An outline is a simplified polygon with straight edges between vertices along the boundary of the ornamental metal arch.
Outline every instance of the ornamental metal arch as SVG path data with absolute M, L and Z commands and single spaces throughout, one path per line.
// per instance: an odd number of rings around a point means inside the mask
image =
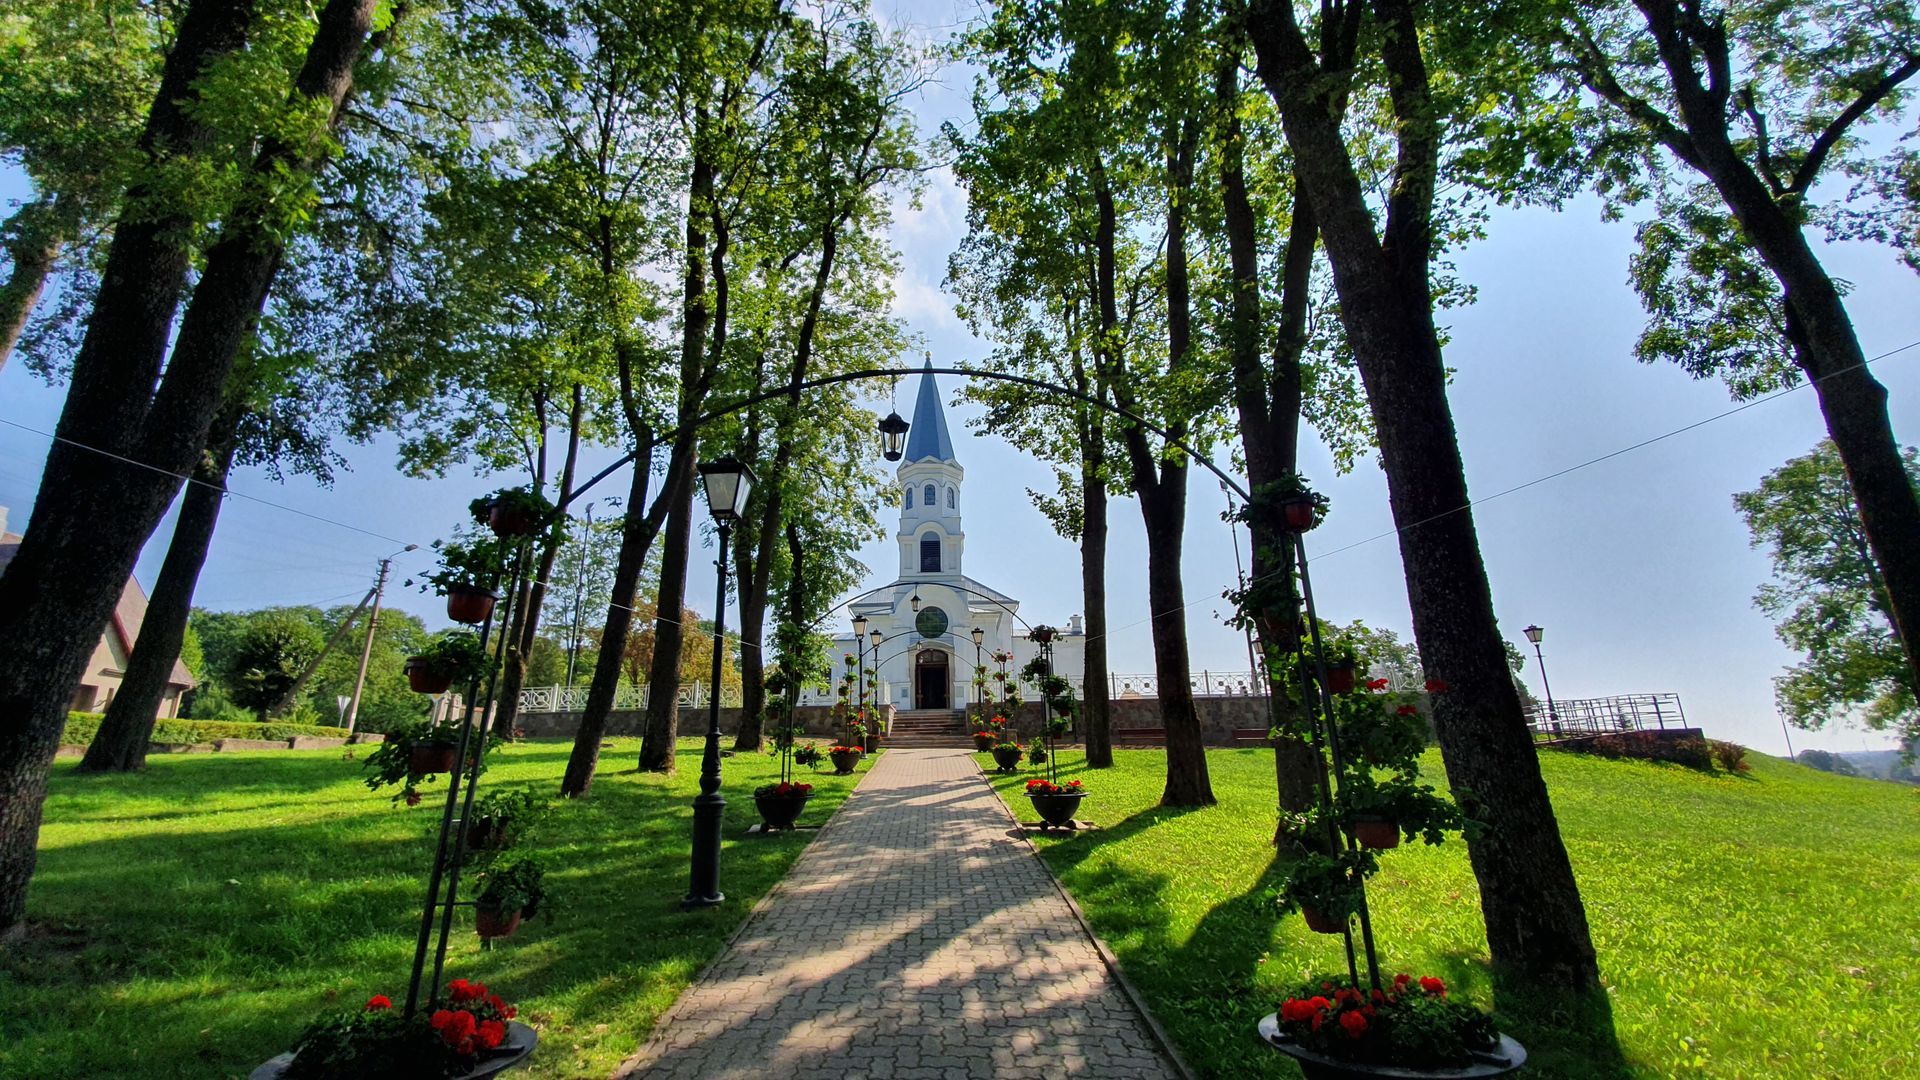
M 946 374 L 1011 383 L 1043 391 L 1085 404 L 1119 417 L 1158 436 L 1215 475 L 1220 482 L 1247 503 L 1253 499 L 1241 483 L 1179 437 L 1130 410 L 1082 392 L 1043 380 L 1009 373 L 966 367 L 936 367 L 928 365 L 917 368 L 869 368 L 813 379 L 754 394 L 706 412 L 652 439 L 649 445 L 628 452 L 587 480 L 554 509 L 561 514 L 585 493 L 627 465 L 687 432 L 752 406 L 781 397 L 795 397 L 802 392 L 850 382 L 876 378 L 893 378 L 915 374 Z

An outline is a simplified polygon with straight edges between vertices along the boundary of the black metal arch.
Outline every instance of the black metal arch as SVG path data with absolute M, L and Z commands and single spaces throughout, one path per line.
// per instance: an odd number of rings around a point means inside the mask
M 650 454 L 655 446 L 669 443 L 688 428 L 696 428 L 751 406 L 780 397 L 847 382 L 920 373 L 948 374 L 1013 383 L 1041 390 L 1087 404 L 1118 416 L 1157 435 L 1202 465 L 1244 501 L 1251 502 L 1251 496 L 1237 480 L 1179 438 L 1135 413 L 1076 390 L 1031 377 L 973 368 L 924 366 L 919 368 L 881 368 L 865 369 L 828 376 L 758 393 L 702 414 L 691 421 L 661 435 L 644 450 Z M 627 453 L 576 488 L 555 510 L 561 513 L 583 494 L 626 465 L 635 461 L 642 451 L 636 450 Z

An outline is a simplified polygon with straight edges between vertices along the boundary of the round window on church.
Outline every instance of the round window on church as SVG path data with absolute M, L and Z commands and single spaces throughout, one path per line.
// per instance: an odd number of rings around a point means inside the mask
M 937 638 L 945 634 L 950 624 L 947 614 L 939 607 L 925 607 L 918 613 L 915 624 L 917 632 L 924 638 Z

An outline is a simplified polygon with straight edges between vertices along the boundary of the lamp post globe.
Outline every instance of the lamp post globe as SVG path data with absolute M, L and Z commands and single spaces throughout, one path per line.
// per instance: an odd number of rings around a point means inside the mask
M 912 612 L 918 613 L 921 607 L 921 599 L 916 592 L 910 598 L 910 607 Z
M 698 466 L 709 507 L 718 528 L 716 568 L 716 598 L 712 644 L 713 656 L 709 694 L 709 721 L 703 752 L 699 794 L 693 799 L 693 825 L 689 892 L 681 904 L 686 909 L 713 907 L 725 899 L 718 886 L 721 834 L 726 802 L 721 795 L 719 705 L 723 669 L 728 556 L 730 550 L 730 530 L 745 509 L 755 479 L 748 465 L 729 455 Z
M 1542 641 L 1545 629 L 1537 625 L 1531 624 L 1524 628 L 1523 632 L 1531 644 L 1539 645 Z
M 1545 665 L 1541 644 L 1544 634 L 1544 628 L 1534 624 L 1530 624 L 1522 630 L 1526 637 L 1535 647 L 1537 661 L 1541 670 L 1543 690 L 1547 705 L 1549 731 L 1555 734 L 1559 734 L 1560 728 Z

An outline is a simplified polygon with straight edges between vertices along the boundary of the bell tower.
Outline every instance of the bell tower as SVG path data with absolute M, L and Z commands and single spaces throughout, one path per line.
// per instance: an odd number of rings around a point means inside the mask
M 935 377 L 929 369 L 922 374 L 903 461 L 896 474 L 902 490 L 901 520 L 897 536 L 900 547 L 900 578 L 908 580 L 956 580 L 961 576 L 964 538 L 961 521 L 961 494 L 964 472 L 955 457 Z M 924 367 L 931 369 L 930 358 Z

